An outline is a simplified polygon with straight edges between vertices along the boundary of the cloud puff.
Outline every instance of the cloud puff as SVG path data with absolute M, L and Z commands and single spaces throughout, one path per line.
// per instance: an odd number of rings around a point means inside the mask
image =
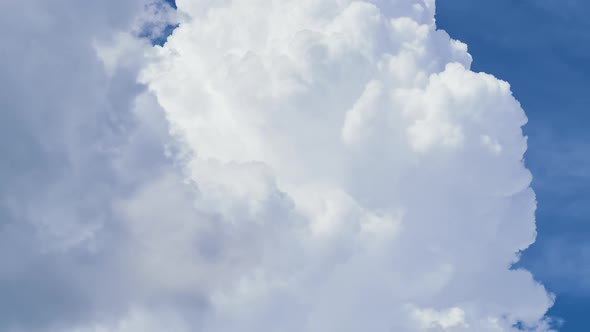
M 204 331 L 242 330 L 321 331 L 397 330 L 510 331 L 518 324 L 540 331 L 548 330 L 543 315 L 553 300 L 528 272 L 509 268 L 534 240 L 535 197 L 529 185 L 532 178 L 522 162 L 527 142 L 520 129 L 527 121 L 508 84 L 487 74 L 471 72 L 467 47 L 434 26 L 434 1 L 285 1 L 278 3 L 235 1 L 216 3 L 205 1 L 178 1 L 178 8 L 189 17 L 160 51 L 160 62 L 145 70 L 143 78 L 163 106 L 175 137 L 192 153 L 184 169 L 198 189 L 200 209 L 220 217 L 219 223 L 234 229 L 236 238 L 253 236 L 247 230 L 256 228 L 256 248 L 242 248 L 253 256 L 243 253 L 229 271 L 233 277 L 217 281 L 208 289 L 211 314 L 204 319 Z
M 518 331 L 517 325 L 535 331 L 550 331 L 544 315 L 553 299 L 526 271 L 509 268 L 535 239 L 535 198 L 530 186 L 531 176 L 522 162 L 527 142 L 520 129 L 527 119 L 507 84 L 487 74 L 471 72 L 467 47 L 434 26 L 434 0 L 356 1 L 344 0 L 224 1 L 189 0 L 177 2 L 181 24 L 163 47 L 151 48 L 147 41 L 136 38 L 138 22 L 155 15 L 146 2 L 125 2 L 121 16 L 111 22 L 100 16 L 116 5 L 111 1 L 69 17 L 65 5 L 48 8 L 40 2 L 4 2 L 4 9 L 27 7 L 31 26 L 26 38 L 35 41 L 43 30 L 60 45 L 12 42 L 22 47 L 9 54 L 11 62 L 2 63 L 3 84 L 12 89 L 11 99 L 2 99 L 7 135 L 20 146 L 2 145 L 3 152 L 13 163 L 1 173 L 10 180 L 1 194 L 3 216 L 0 287 L 8 296 L 0 301 L 3 316 L 1 328 L 8 331 L 128 332 L 171 331 L 177 332 L 280 331 L 288 332 L 429 331 Z M 166 11 L 156 22 L 169 22 L 171 14 Z M 134 81 L 139 73 L 149 92 Z M 17 62 L 20 53 L 35 55 Z M 59 63 L 64 71 L 51 71 Z

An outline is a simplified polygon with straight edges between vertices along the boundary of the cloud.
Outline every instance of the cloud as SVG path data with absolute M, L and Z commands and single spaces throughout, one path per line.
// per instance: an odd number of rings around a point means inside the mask
M 26 9 L 28 29 L 2 63 L 2 83 L 11 93 L 1 100 L 5 136 L 1 152 L 12 162 L 1 171 L 8 183 L 1 193 L 2 214 L 0 287 L 10 295 L 0 301 L 2 329 L 12 332 L 45 331 L 49 332 L 242 331 L 324 332 L 329 331 L 517 331 L 516 325 L 535 331 L 550 331 L 544 315 L 554 299 L 527 271 L 510 269 L 522 251 L 535 240 L 535 196 L 529 187 L 531 176 L 521 160 L 527 144 L 520 127 L 527 121 L 508 84 L 489 75 L 470 71 L 471 58 L 465 46 L 434 26 L 434 1 L 285 0 L 281 2 L 177 0 L 181 23 L 163 47 L 152 48 L 148 41 L 137 38 L 137 22 L 154 13 L 146 2 L 125 2 L 115 20 L 105 18 L 116 2 L 108 1 L 94 7 L 46 6 L 40 2 L 4 2 L 3 9 Z
M 0 53 L 0 86 L 3 91 L 0 97 L 0 150 L 3 161 L 0 165 L 0 242 L 3 250 L 0 256 L 0 331 L 66 331 L 69 327 L 102 319 L 115 319 L 126 310 L 132 298 L 125 258 L 126 231 L 115 207 L 119 201 L 129 200 L 144 187 L 170 179 L 182 190 L 181 173 L 165 155 L 164 145 L 174 146 L 167 133 L 168 129 L 155 98 L 145 92 L 145 87 L 137 83 L 138 70 L 146 60 L 142 55 L 151 48 L 149 42 L 131 37 L 146 3 L 142 1 L 107 1 L 79 4 L 68 1 L 7 1 L 0 3 L 0 26 L 6 31 L 13 31 L 4 38 L 5 46 Z M 112 56 L 108 66 L 97 56 L 96 45 L 111 45 L 118 35 L 128 33 L 125 45 L 128 49 Z
M 527 144 L 520 127 L 527 121 L 508 84 L 486 74 L 471 72 L 467 47 L 434 27 L 434 2 L 287 1 L 264 6 L 238 0 L 215 4 L 204 1 L 178 2 L 178 8 L 189 16 L 160 52 L 161 61 L 145 71 L 143 77 L 165 110 L 175 136 L 193 153 L 184 168 L 207 202 L 203 207 L 233 225 L 251 223 L 260 228 L 259 243 L 274 239 L 276 228 L 287 238 L 260 251 L 265 259 L 244 265 L 235 278 L 210 289 L 212 315 L 206 319 L 206 331 L 255 330 L 317 331 L 400 330 L 512 330 L 517 323 L 540 331 L 548 329 L 542 317 L 553 300 L 528 272 L 509 268 L 534 240 L 535 197 L 530 187 L 531 176 L 521 161 Z

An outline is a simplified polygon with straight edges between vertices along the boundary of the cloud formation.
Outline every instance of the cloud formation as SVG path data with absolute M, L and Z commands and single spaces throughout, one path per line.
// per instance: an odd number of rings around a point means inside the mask
M 63 45 L 29 46 L 34 55 L 15 68 L 3 63 L 1 69 L 15 73 L 2 81 L 14 88 L 14 100 L 4 100 L 6 122 L 24 147 L 2 146 L 14 164 L 2 172 L 11 182 L 2 193 L 2 246 L 0 285 L 10 296 L 0 303 L 4 331 L 132 332 L 169 331 L 179 332 L 278 331 L 288 332 L 429 331 L 518 331 L 518 326 L 541 332 L 550 330 L 544 315 L 553 299 L 527 271 L 509 269 L 535 238 L 535 196 L 529 186 L 532 177 L 522 162 L 527 142 L 520 129 L 527 119 L 506 83 L 486 74 L 471 72 L 467 47 L 434 26 L 434 0 L 363 1 L 337 0 L 229 1 L 177 0 L 181 23 L 164 47 L 153 48 L 136 36 L 138 23 L 155 14 L 139 0 L 119 23 L 98 18 L 85 30 L 70 29 L 95 15 L 70 17 L 59 6 L 48 8 L 33 0 L 28 10 L 67 26 L 50 30 L 65 40 Z M 46 89 L 59 76 L 46 66 L 62 63 L 68 74 L 52 92 Z M 163 27 L 174 16 L 167 11 L 154 22 Z M 32 39 L 47 26 L 34 26 L 27 38 Z M 115 2 L 105 1 L 101 9 L 107 11 Z M 25 6 L 11 0 L 0 6 Z M 138 75 L 148 91 L 134 81 Z M 45 22 L 34 16 L 29 22 Z M 30 79 L 40 85 L 24 85 Z M 20 252 L 17 260 L 8 253 Z
M 241 330 L 331 331 L 386 330 L 509 330 L 518 323 L 544 331 L 542 317 L 552 300 L 527 272 L 508 269 L 534 238 L 535 197 L 529 186 L 531 178 L 522 161 L 527 142 L 520 131 L 527 118 L 511 94 L 508 84 L 485 74 L 471 72 L 467 47 L 435 28 L 433 1 L 286 1 L 266 5 L 234 0 L 215 5 L 206 1 L 178 1 L 178 8 L 192 18 L 179 28 L 160 53 L 161 61 L 145 72 L 144 78 L 165 110 L 174 133 L 192 153 L 184 168 L 199 190 L 203 207 L 233 228 L 252 222 L 263 248 L 247 249 L 265 260 L 250 262 L 235 272 L 240 276 L 210 288 L 212 309 L 220 318 L 208 320 L 205 331 L 223 331 L 239 325 Z

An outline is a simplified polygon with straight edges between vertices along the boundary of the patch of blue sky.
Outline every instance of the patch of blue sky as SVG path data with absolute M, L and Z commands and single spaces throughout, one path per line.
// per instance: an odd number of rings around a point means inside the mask
M 172 8 L 177 9 L 176 2 L 176 0 L 164 0 L 164 2 L 168 3 Z
M 163 46 L 166 42 L 169 36 L 171 36 L 173 32 L 178 26 L 178 24 L 167 24 L 162 28 L 158 27 L 154 25 L 149 25 L 145 26 L 143 31 L 139 35 L 140 38 L 148 38 L 154 46 Z M 157 29 L 157 33 L 153 31 Z
M 148 22 L 142 27 L 142 31 L 138 34 L 140 38 L 145 38 L 149 39 L 153 46 L 163 46 L 166 42 L 168 38 L 174 31 L 178 26 L 178 24 L 164 24 L 161 22 Z M 164 7 L 168 7 L 167 9 L 169 10 L 169 6 L 176 10 L 177 8 L 175 0 L 160 0 L 151 4 L 154 7 L 156 11 L 164 10 L 163 6 Z
M 538 241 L 524 253 L 520 265 L 532 271 L 557 297 L 557 302 L 548 314 L 565 320 L 560 332 L 587 331 L 587 315 L 590 304 L 590 236 L 590 128 L 590 32 L 590 2 L 579 0 L 438 0 L 437 5 L 437 24 L 452 36 L 467 43 L 474 58 L 473 70 L 489 72 L 509 82 L 530 119 L 524 131 L 529 137 L 529 150 L 526 156 L 526 162 L 534 176 L 533 184 L 539 203 L 537 214 L 538 228 Z

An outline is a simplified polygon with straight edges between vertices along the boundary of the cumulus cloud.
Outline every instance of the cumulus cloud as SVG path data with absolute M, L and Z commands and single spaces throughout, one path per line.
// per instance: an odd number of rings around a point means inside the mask
M 175 136 L 193 153 L 184 167 L 206 202 L 203 207 L 230 223 L 252 223 L 261 230 L 259 242 L 273 241 L 277 227 L 286 239 L 260 252 L 266 260 L 245 264 L 235 277 L 210 289 L 214 318 L 208 317 L 205 331 L 223 331 L 239 325 L 241 330 L 333 331 L 384 330 L 510 330 L 519 322 L 539 330 L 546 330 L 542 317 L 552 300 L 525 270 L 509 270 L 521 251 L 534 240 L 535 197 L 529 186 L 531 176 L 522 163 L 526 142 L 520 127 L 527 121 L 508 84 L 486 74 L 471 72 L 467 47 L 435 28 L 433 1 L 285 1 L 278 3 L 179 1 L 178 8 L 189 16 L 160 52 L 160 62 L 146 70 L 143 77 L 165 110 Z
M 18 98 L 4 101 L 12 130 L 24 147 L 1 146 L 16 164 L 21 150 L 27 152 L 20 163 L 2 171 L 13 185 L 2 193 L 2 212 L 8 216 L 1 230 L 3 250 L 0 286 L 19 302 L 0 301 L 5 317 L 3 329 L 10 331 L 127 332 L 172 331 L 176 332 L 281 331 L 285 332 L 432 331 L 550 331 L 545 315 L 553 298 L 527 271 L 510 269 L 522 251 L 535 240 L 535 199 L 523 158 L 527 142 L 520 129 L 527 119 L 507 84 L 488 74 L 470 72 L 471 59 L 466 46 L 436 28 L 434 0 L 356 1 L 344 0 L 227 1 L 177 0 L 179 16 L 166 11 L 155 22 L 181 22 L 164 46 L 153 48 L 137 36 L 137 22 L 160 13 L 139 0 L 120 22 L 100 21 L 86 30 L 67 30 L 67 44 L 30 48 L 36 54 L 17 68 L 2 84 L 25 82 L 24 72 L 40 86 L 11 84 Z M 46 65 L 64 62 L 63 84 L 34 103 L 29 96 L 46 93 L 42 87 L 58 80 Z M 40 1 L 29 5 L 47 17 L 61 17 L 61 7 L 44 8 Z M 60 24 L 81 24 L 93 14 L 56 21 Z M 31 37 L 45 27 L 32 27 Z M 116 3 L 105 1 L 103 11 Z M 16 260 L 7 252 L 20 252 Z M 3 62 L 2 71 L 13 68 Z M 25 71 L 36 64 L 38 71 Z

